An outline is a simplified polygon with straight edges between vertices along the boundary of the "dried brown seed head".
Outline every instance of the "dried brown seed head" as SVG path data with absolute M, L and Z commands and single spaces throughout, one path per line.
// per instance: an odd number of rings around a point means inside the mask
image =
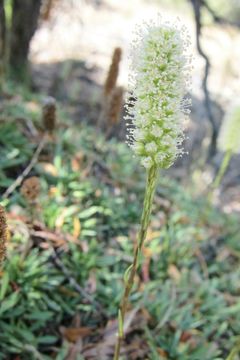
M 1 266 L 4 260 L 6 252 L 7 235 L 8 235 L 7 224 L 5 209 L 0 205 L 0 266 Z
M 37 198 L 39 196 L 40 190 L 40 182 L 38 177 L 34 176 L 25 180 L 21 188 L 21 193 L 28 202 L 34 202 Z
M 119 66 L 121 59 L 122 54 L 122 50 L 120 47 L 116 47 L 114 51 L 112 56 L 112 60 L 107 76 L 104 86 L 104 93 L 105 95 L 109 95 L 114 88 L 116 84 L 119 71 Z
M 42 2 L 41 14 L 41 18 L 43 21 L 47 21 L 51 18 L 51 14 L 57 4 L 58 0 L 46 0 Z
M 55 99 L 51 97 L 47 97 L 44 102 L 42 112 L 42 119 L 44 127 L 44 129 L 50 132 L 51 132 L 55 129 L 56 125 L 56 103 Z
M 124 91 L 123 87 L 115 87 L 111 93 L 111 95 L 109 101 L 107 116 L 108 122 L 110 125 L 114 125 L 118 123 L 119 121 L 122 108 L 123 101 L 123 97 Z

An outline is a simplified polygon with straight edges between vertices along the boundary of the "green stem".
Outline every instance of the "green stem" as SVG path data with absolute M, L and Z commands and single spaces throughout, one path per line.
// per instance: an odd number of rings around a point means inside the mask
M 114 360 L 119 360 L 120 350 L 122 341 L 124 337 L 124 331 L 123 329 L 124 325 L 124 321 L 128 303 L 129 296 L 133 285 L 135 276 L 138 268 L 138 261 L 147 232 L 148 226 L 149 225 L 152 206 L 154 194 L 156 186 L 157 175 L 158 169 L 154 166 L 148 170 L 144 201 L 142 214 L 141 221 L 140 230 L 138 234 L 137 246 L 134 252 L 134 256 L 133 261 L 130 267 L 126 271 L 124 292 L 122 298 L 119 309 L 119 318 L 118 337 L 116 343 L 114 356 Z
M 229 150 L 226 152 L 221 165 L 217 175 L 213 183 L 213 189 L 215 189 L 219 186 L 229 164 L 230 160 L 232 156 L 232 152 L 233 151 Z
M 238 345 L 234 347 L 231 352 L 228 356 L 226 360 L 234 360 L 236 356 L 237 355 L 238 355 L 240 350 L 240 346 Z
M 240 353 L 240 338 L 238 335 L 238 338 L 235 344 L 235 345 L 228 356 L 226 360 L 235 360 L 237 355 L 239 355 Z

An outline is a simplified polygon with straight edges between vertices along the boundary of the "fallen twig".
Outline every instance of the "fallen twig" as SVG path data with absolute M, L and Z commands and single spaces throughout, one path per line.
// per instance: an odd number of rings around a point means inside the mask
M 8 198 L 11 193 L 21 184 L 25 177 L 29 174 L 32 169 L 36 164 L 38 161 L 39 156 L 45 145 L 47 135 L 44 135 L 39 144 L 33 155 L 33 156 L 29 164 L 24 170 L 3 194 L 2 197 L 4 199 Z

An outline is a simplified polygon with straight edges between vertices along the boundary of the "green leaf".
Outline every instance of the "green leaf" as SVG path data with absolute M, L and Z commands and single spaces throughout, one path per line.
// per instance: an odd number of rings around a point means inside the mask
M 20 297 L 20 296 L 19 292 L 15 292 L 12 294 L 6 299 L 1 303 L 0 308 L 0 315 L 14 307 L 18 301 Z
M 57 342 L 58 338 L 55 336 L 48 335 L 44 336 L 37 337 L 39 338 L 37 339 L 39 344 L 53 344 Z
M 81 219 L 85 219 L 90 217 L 97 213 L 102 211 L 102 207 L 97 206 L 93 206 L 89 208 L 80 212 L 79 217 Z
M 0 301 L 2 301 L 6 293 L 8 287 L 9 281 L 9 276 L 8 272 L 5 272 L 3 276 L 2 281 L 0 292 Z
M 29 314 L 25 316 L 26 319 L 33 320 L 40 320 L 44 322 L 51 319 L 52 318 L 54 313 L 50 311 L 36 311 L 34 312 Z

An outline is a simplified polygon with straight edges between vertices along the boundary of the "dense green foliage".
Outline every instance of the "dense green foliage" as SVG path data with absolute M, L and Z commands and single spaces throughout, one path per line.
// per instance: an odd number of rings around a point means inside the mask
M 32 223 L 32 214 L 18 189 L 2 204 L 7 206 L 11 236 L 8 246 L 8 257 L 0 277 L 0 359 L 15 358 L 18 353 L 21 359 L 65 359 L 71 346 L 60 327 L 72 327 L 77 313 L 81 314 L 81 326 L 93 328 L 93 333 L 84 339 L 82 352 L 87 351 L 85 342 L 95 346 L 102 341 L 102 332 L 108 322 L 98 309 L 78 292 L 69 279 L 71 276 L 86 291 L 90 291 L 93 299 L 103 307 L 108 319 L 116 319 L 122 288 L 122 274 L 131 261 L 131 255 L 141 212 L 144 184 L 144 173 L 135 160 L 126 145 L 113 140 L 106 142 L 96 129 L 83 124 L 73 125 L 61 110 L 58 129 L 48 143 L 32 173 L 40 177 L 42 189 Z M 139 274 L 138 291 L 132 293 L 131 302 L 135 308 L 141 309 L 135 316 L 140 319 L 135 326 L 130 326 L 126 344 L 126 350 L 130 339 L 147 350 L 144 359 L 215 360 L 225 359 L 235 343 L 240 332 L 239 278 L 240 274 L 239 261 L 240 253 L 239 224 L 236 218 L 213 208 L 198 194 L 189 193 L 186 188 L 169 179 L 166 172 L 160 176 L 151 224 L 142 259 L 144 272 Z M 9 99 L 1 102 L 3 110 L 0 126 L 0 184 L 2 193 L 30 161 L 38 136 L 30 135 L 26 120 L 32 120 L 39 134 L 40 105 L 24 93 L 17 96 L 9 90 Z M 54 234 L 61 239 L 66 235 L 64 244 L 35 234 L 32 228 Z M 69 274 L 63 272 L 54 259 L 55 252 Z M 95 357 L 80 356 L 76 359 L 91 359 Z M 113 350 L 114 341 L 105 344 Z M 31 249 L 26 248 L 31 237 Z M 138 358 L 128 354 L 127 359 Z

